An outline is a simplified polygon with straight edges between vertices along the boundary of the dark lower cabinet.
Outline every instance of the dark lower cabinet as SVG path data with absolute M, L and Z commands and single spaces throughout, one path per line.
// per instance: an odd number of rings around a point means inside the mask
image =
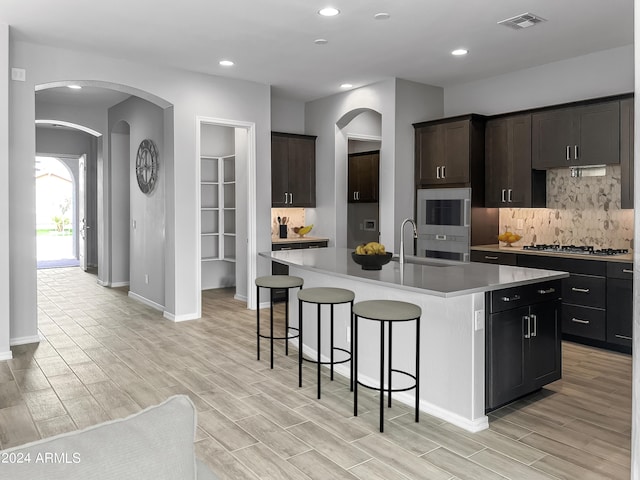
M 625 347 L 631 349 L 632 343 L 633 319 L 633 265 L 630 263 L 620 263 L 608 262 L 607 267 L 607 287 L 606 338 L 607 342 Z
M 292 242 L 286 243 L 272 243 L 272 251 L 300 249 L 305 249 L 327 247 L 329 242 L 326 240 L 321 240 L 317 241 Z M 289 269 L 288 265 L 283 264 L 276 262 L 272 262 L 272 275 L 289 275 Z M 287 291 L 274 289 L 273 295 L 274 297 L 274 301 L 280 302 L 285 300 Z
M 488 293 L 486 305 L 488 309 L 486 331 L 486 410 L 492 410 L 534 391 L 549 383 L 561 378 L 560 284 L 559 280 Z

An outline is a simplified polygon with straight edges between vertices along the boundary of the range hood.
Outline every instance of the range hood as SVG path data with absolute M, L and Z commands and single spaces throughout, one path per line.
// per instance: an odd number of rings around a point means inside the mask
M 573 166 L 569 167 L 571 175 L 571 177 L 587 177 L 606 176 L 606 165 L 589 165 L 587 166 Z

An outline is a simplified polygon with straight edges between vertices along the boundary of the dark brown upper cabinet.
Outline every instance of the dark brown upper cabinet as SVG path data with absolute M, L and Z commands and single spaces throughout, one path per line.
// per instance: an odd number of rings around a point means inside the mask
M 620 152 L 621 174 L 621 208 L 625 209 L 634 208 L 634 98 L 628 98 L 620 101 Z
M 316 137 L 306 135 L 272 132 L 271 173 L 272 199 L 272 207 L 315 207 L 316 203 L 315 145 Z
M 485 207 L 491 207 L 524 208 L 544 206 L 544 197 L 539 190 L 545 188 L 543 183 L 537 182 L 538 176 L 532 172 L 531 161 L 531 114 L 521 114 L 490 119 L 486 122 L 485 131 Z
M 379 198 L 379 151 L 371 151 L 367 152 L 348 154 L 348 203 L 369 203 L 378 202 Z
M 532 114 L 532 168 L 541 169 L 574 166 L 616 164 L 620 163 L 620 101 L 612 101 L 540 111 Z
M 484 117 L 477 115 L 466 116 L 414 124 L 415 132 L 415 185 L 422 187 L 456 185 L 468 185 L 472 182 L 481 182 L 484 186 Z

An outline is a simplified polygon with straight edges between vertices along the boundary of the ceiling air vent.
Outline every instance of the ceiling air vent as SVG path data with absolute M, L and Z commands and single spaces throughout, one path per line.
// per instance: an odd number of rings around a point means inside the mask
M 530 27 L 542 22 L 546 22 L 546 19 L 530 13 L 525 13 L 497 22 L 498 24 L 502 25 L 518 30 Z

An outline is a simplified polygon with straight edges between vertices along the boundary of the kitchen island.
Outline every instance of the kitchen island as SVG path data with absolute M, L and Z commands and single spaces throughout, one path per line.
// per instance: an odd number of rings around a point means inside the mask
M 485 296 L 487 292 L 503 291 L 534 284 L 545 284 L 568 276 L 568 273 L 509 266 L 411 258 L 403 266 L 394 260 L 376 271 L 364 270 L 350 258 L 352 250 L 341 248 L 312 249 L 260 253 L 261 256 L 289 266 L 290 274 L 304 278 L 304 287 L 334 287 L 350 289 L 355 292 L 356 301 L 386 299 L 411 302 L 422 307 L 421 332 L 420 373 L 421 384 L 420 403 L 421 410 L 470 431 L 478 431 L 488 427 L 485 399 Z M 378 362 L 377 329 L 366 321 L 359 330 L 359 377 L 367 383 L 375 383 Z M 415 329 L 394 329 L 394 365 L 396 369 L 410 371 L 415 363 L 415 353 L 410 349 L 402 349 L 401 345 L 414 345 Z M 336 347 L 349 348 L 350 338 L 349 306 L 336 307 L 336 333 Z M 306 328 L 303 350 L 314 357 L 316 340 L 313 328 Z M 403 403 L 413 404 L 413 395 L 411 391 L 393 396 Z M 305 323 L 315 321 L 315 309 L 304 306 Z M 292 325 L 297 323 L 297 299 L 293 298 L 290 308 Z M 335 371 L 348 377 L 349 366 Z M 322 343 L 328 346 L 328 331 L 327 338 Z

